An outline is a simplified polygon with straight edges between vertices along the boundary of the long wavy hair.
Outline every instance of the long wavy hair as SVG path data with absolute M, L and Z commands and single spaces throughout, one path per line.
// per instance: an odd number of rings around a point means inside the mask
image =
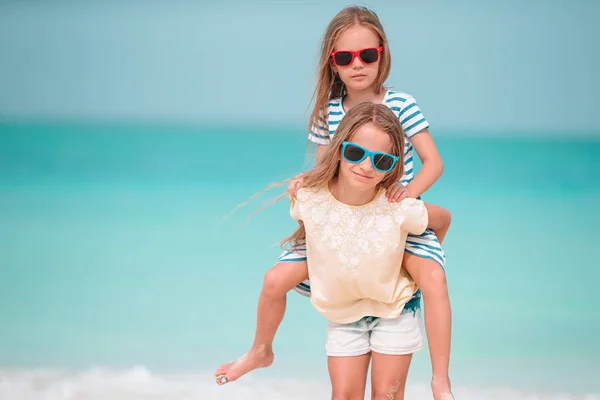
M 354 5 L 346 7 L 339 12 L 329 23 L 322 39 L 320 59 L 318 66 L 316 86 L 311 99 L 315 101 L 313 110 L 310 116 L 308 126 L 309 132 L 314 125 L 319 125 L 319 118 L 323 118 L 330 99 L 341 97 L 347 93 L 345 85 L 333 69 L 333 62 L 330 55 L 334 48 L 336 42 L 340 35 L 350 28 L 357 25 L 364 26 L 372 30 L 378 37 L 383 50 L 381 54 L 379 73 L 374 84 L 376 93 L 380 93 L 384 88 L 384 82 L 388 79 L 391 68 L 391 57 L 388 45 L 388 41 L 383 27 L 376 13 L 367 7 Z
M 391 154 L 401 157 L 393 169 L 389 171 L 377 186 L 387 188 L 402 177 L 404 170 L 404 133 L 401 125 L 397 117 L 386 105 L 369 102 L 363 102 L 351 108 L 341 122 L 320 163 L 304 174 L 302 187 L 307 190 L 323 188 L 338 177 L 340 165 L 342 159 L 341 150 L 343 141 L 351 141 L 356 132 L 366 124 L 371 123 L 390 137 L 392 144 Z M 302 221 L 298 221 L 299 226 L 292 234 L 281 242 L 282 247 L 290 243 L 293 249 L 296 244 L 305 238 L 305 228 Z

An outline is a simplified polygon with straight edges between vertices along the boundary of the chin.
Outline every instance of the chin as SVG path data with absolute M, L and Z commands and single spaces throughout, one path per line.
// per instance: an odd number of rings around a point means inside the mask
M 357 91 L 362 91 L 367 89 L 373 85 L 375 81 L 375 80 L 369 82 L 368 81 L 353 83 L 355 84 L 345 85 L 352 90 Z
M 352 185 L 356 190 L 361 191 L 367 191 L 372 190 L 376 187 L 379 182 L 373 181 L 367 181 L 353 180 Z

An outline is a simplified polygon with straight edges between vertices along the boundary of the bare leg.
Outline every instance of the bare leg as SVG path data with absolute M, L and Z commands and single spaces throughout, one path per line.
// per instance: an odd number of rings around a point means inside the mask
M 406 382 L 410 364 L 412 359 L 412 354 L 404 355 L 388 355 L 372 352 L 372 370 L 371 374 L 372 400 L 404 400 L 404 395 Z
M 267 367 L 272 364 L 274 357 L 272 346 L 275 335 L 285 313 L 287 292 L 309 277 L 306 261 L 300 262 L 281 262 L 277 264 L 265 274 L 264 282 L 258 302 L 257 323 L 254 342 L 249 352 L 233 362 L 221 365 L 215 373 L 217 383 L 222 384 L 234 381 L 254 369 Z
M 451 387 L 449 376 L 449 364 L 451 341 L 451 309 L 445 273 L 439 264 L 432 260 L 419 257 L 406 252 L 404 256 L 403 265 L 421 289 L 423 298 L 425 319 L 425 326 L 428 339 L 433 374 L 432 381 L 432 389 L 435 400 L 452 400 Z
M 332 400 L 363 400 L 365 392 L 366 380 L 371 353 L 368 353 L 363 355 L 350 357 L 328 357 L 328 366 L 332 387 Z

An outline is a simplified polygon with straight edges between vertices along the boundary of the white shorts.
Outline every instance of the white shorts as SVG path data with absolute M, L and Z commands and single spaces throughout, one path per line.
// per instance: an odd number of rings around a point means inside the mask
M 420 309 L 406 310 L 399 317 L 390 319 L 371 317 L 365 317 L 356 322 L 347 324 L 340 324 L 329 321 L 327 329 L 326 351 L 328 356 L 346 357 L 363 355 L 372 352 L 389 355 L 405 355 L 414 353 L 424 348 L 424 340 L 421 327 Z

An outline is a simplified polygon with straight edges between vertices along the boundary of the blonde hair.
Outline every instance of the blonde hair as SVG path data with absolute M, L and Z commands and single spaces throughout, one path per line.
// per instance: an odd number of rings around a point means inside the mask
M 391 138 L 392 144 L 391 154 L 399 156 L 399 160 L 391 171 L 387 173 L 378 186 L 386 188 L 400 180 L 404 172 L 404 133 L 401 125 L 395 114 L 386 105 L 367 102 L 363 102 L 351 108 L 341 121 L 332 140 L 328 146 L 321 162 L 303 175 L 303 189 L 316 189 L 324 187 L 332 180 L 338 176 L 340 163 L 342 142 L 351 140 L 357 131 L 366 124 L 371 123 Z M 282 247 L 290 242 L 293 249 L 305 236 L 305 229 L 302 221 L 298 221 L 299 226 L 294 233 L 281 242 Z
M 380 93 L 384 88 L 384 83 L 388 78 L 391 67 L 391 58 L 386 35 L 380 20 L 375 12 L 363 6 L 348 6 L 340 11 L 329 23 L 322 40 L 321 47 L 321 52 L 317 75 L 317 83 L 311 100 L 315 101 L 314 107 L 309 119 L 308 131 L 315 125 L 319 125 L 319 119 L 323 114 L 330 99 L 340 97 L 346 94 L 346 87 L 338 75 L 334 73 L 330 56 L 340 35 L 348 29 L 357 25 L 364 26 L 372 30 L 378 37 L 383 50 L 380 56 L 380 69 L 375 84 L 375 93 Z

